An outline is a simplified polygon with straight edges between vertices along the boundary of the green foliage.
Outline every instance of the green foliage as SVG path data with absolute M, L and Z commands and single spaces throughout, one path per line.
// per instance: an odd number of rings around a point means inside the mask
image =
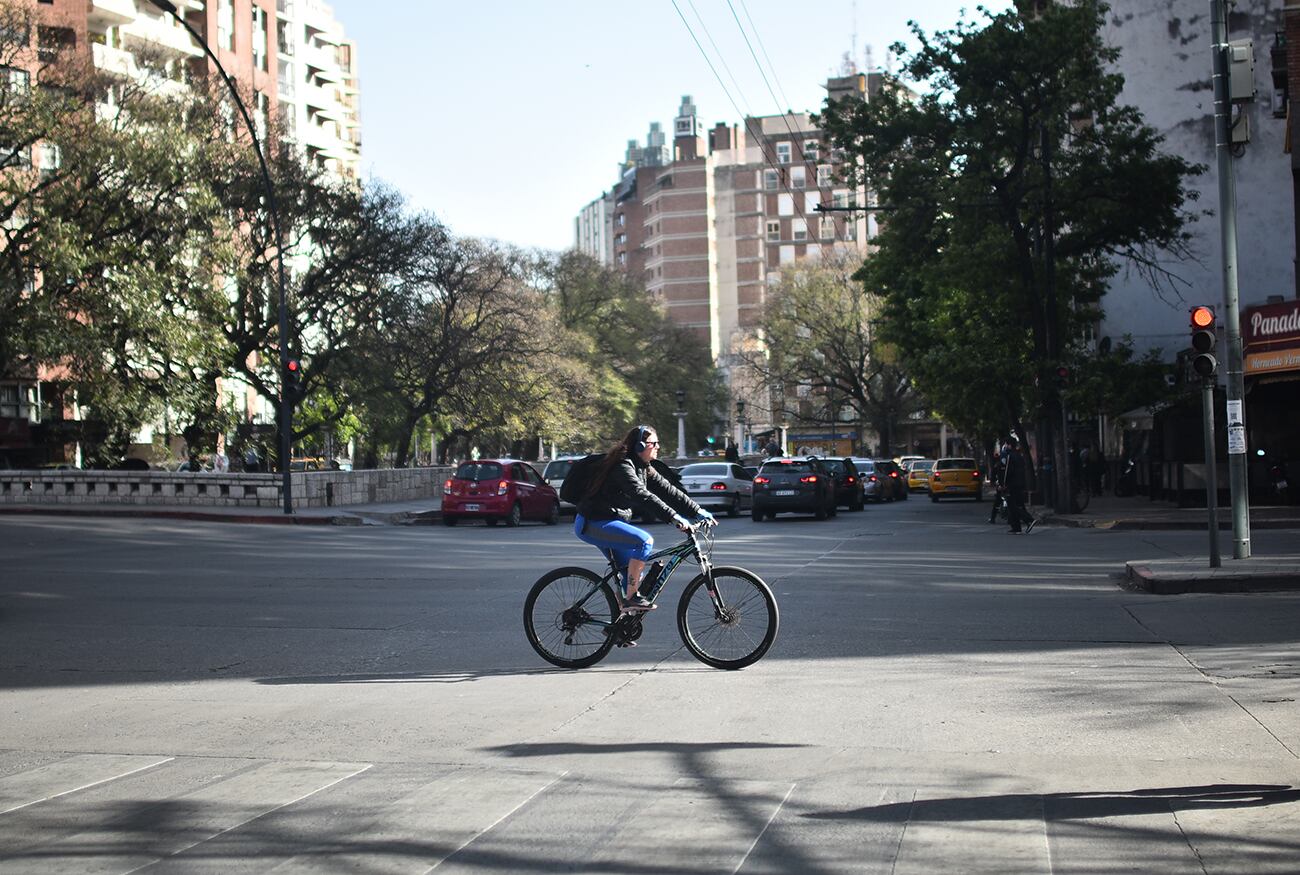
M 909 55 L 901 45 L 902 75 L 927 89 L 917 97 L 896 79 L 872 102 L 829 104 L 820 120 L 832 142 L 862 160 L 852 175 L 892 209 L 876 242 L 880 250 L 861 273 L 863 283 L 886 298 L 884 334 L 899 347 L 900 361 L 938 411 L 964 429 L 989 437 L 1040 403 L 1055 404 L 1054 385 L 1041 377 L 1056 363 L 1079 355 L 1074 340 L 1099 319 L 1106 282 L 1121 261 L 1142 271 L 1156 287 L 1177 281 L 1161 267 L 1157 251 L 1184 251 L 1188 195 L 1183 183 L 1201 169 L 1160 150 L 1161 138 L 1134 109 L 1117 103 L 1124 80 L 1110 70 L 1118 55 L 1102 39 L 1106 5 L 1088 0 L 1073 5 L 1053 4 L 1031 17 L 1010 11 L 929 36 L 915 28 L 921 49 Z M 1044 244 L 1049 235 L 1054 244 L 1053 276 L 1046 275 Z

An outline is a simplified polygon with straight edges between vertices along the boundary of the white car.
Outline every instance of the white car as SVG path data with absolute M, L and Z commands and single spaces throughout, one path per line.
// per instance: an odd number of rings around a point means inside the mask
M 545 481 L 559 493 L 569 469 L 574 461 L 585 457 L 582 455 L 571 455 L 567 456 L 559 456 L 545 465 L 542 476 Z M 571 503 L 561 500 L 561 506 L 565 508 L 574 508 Z
M 752 506 L 752 477 L 738 464 L 720 461 L 689 464 L 678 471 L 682 479 L 682 489 L 697 503 L 706 509 L 722 509 L 732 518 Z

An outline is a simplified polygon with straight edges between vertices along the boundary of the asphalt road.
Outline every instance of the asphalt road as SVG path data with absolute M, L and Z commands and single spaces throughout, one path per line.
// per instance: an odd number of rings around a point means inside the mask
M 988 505 L 910 500 L 829 519 L 723 520 L 714 561 L 750 567 L 773 586 L 782 607 L 781 635 L 765 660 L 739 673 L 707 669 L 682 649 L 673 620 L 676 578 L 636 649 L 615 651 L 600 666 L 576 672 L 551 668 L 530 650 L 520 627 L 523 596 L 539 573 L 562 564 L 601 564 L 565 527 L 284 527 L 101 518 L 1 518 L 0 530 L 0 873 L 99 872 L 733 872 L 1289 872 L 1300 870 L 1300 594 L 1154 596 L 1121 588 L 1123 561 L 1202 553 L 1204 534 L 1042 528 L 1019 538 L 986 523 Z M 1294 549 L 1295 531 L 1255 532 L 1256 554 Z

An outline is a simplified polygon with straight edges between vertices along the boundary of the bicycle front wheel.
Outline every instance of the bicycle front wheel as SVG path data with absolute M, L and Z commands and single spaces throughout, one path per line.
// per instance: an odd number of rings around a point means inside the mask
M 679 603 L 677 616 L 680 635 L 687 649 L 700 661 L 713 667 L 730 670 L 743 668 L 762 658 L 776 638 L 779 622 L 777 603 L 769 587 L 756 575 L 744 569 L 733 567 L 718 567 L 713 570 L 713 580 L 718 596 L 717 604 L 708 591 L 706 575 L 702 574 L 693 579 L 686 587 Z
M 544 660 L 564 668 L 583 668 L 595 664 L 607 655 L 613 644 L 613 639 L 606 634 L 618 617 L 618 607 L 614 592 L 597 574 L 585 568 L 569 567 L 550 571 L 534 584 L 526 599 L 524 609 L 524 626 L 529 643 Z

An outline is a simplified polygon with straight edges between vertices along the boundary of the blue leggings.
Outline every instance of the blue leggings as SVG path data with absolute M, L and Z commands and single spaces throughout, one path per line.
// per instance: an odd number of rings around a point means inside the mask
M 596 547 L 604 553 L 612 551 L 619 567 L 625 570 L 629 560 L 636 559 L 647 561 L 653 553 L 653 537 L 647 532 L 619 519 L 589 521 L 579 513 L 575 518 L 574 532 L 579 539 Z

